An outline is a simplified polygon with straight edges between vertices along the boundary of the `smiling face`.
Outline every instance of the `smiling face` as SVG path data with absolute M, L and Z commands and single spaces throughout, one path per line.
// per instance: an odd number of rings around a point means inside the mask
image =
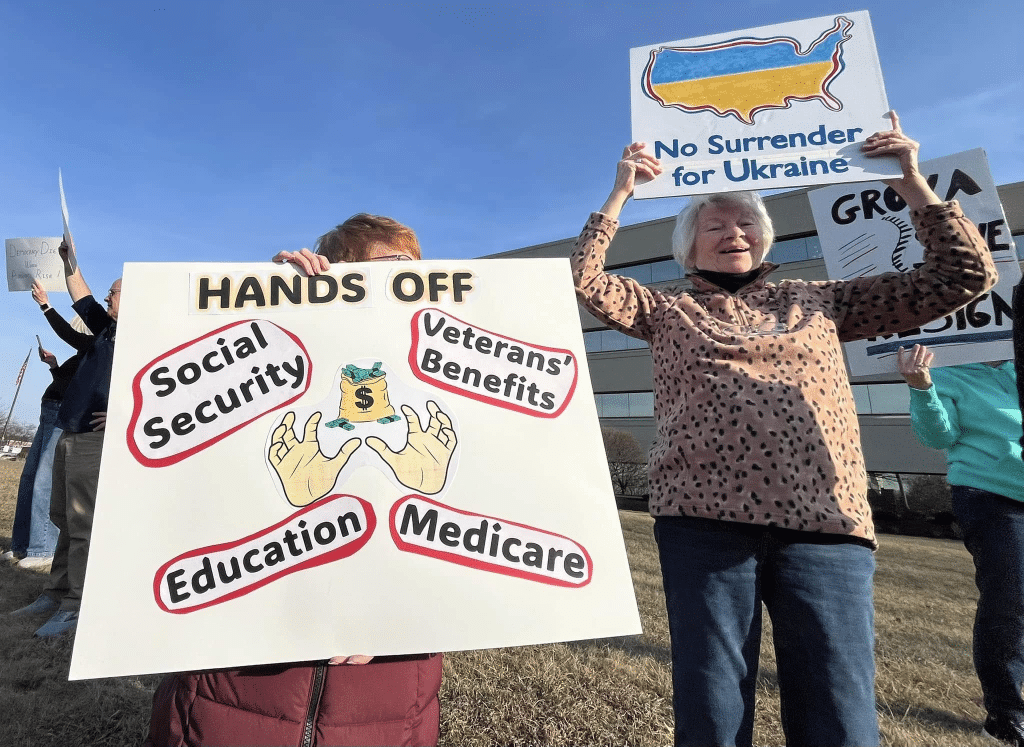
M 698 216 L 693 254 L 693 262 L 697 269 L 708 271 L 739 274 L 747 272 L 755 267 L 755 262 L 759 263 L 763 252 L 761 244 L 760 227 L 752 215 L 740 206 L 710 204 L 702 208 Z

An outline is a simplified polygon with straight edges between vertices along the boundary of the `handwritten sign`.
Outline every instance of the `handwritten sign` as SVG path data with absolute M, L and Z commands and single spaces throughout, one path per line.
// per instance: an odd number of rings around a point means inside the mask
M 112 380 L 107 426 L 87 578 L 71 671 L 72 679 L 328 658 L 343 653 L 382 655 L 522 645 L 639 633 L 640 626 L 599 427 L 568 263 L 547 259 L 339 264 L 314 279 L 275 264 L 126 264 Z
M 635 190 L 638 198 L 780 188 L 855 181 L 899 174 L 895 160 L 862 157 L 859 147 L 872 132 L 892 127 L 885 116 L 888 107 L 868 13 L 857 12 L 631 49 L 630 61 L 633 140 L 645 142 L 666 169 L 661 176 Z
M 8 291 L 30 291 L 33 280 L 38 280 L 47 292 L 67 292 L 62 263 L 58 253 L 61 237 L 38 237 L 5 239 Z
M 895 335 L 847 343 L 845 347 L 851 372 L 855 375 L 896 372 L 897 349 L 925 343 L 936 355 L 935 367 L 1012 358 L 1012 290 L 1021 277 L 1017 255 L 984 151 L 978 149 L 920 163 L 920 169 L 941 199 L 958 199 L 966 216 L 977 224 L 987 242 L 1000 275 L 998 285 L 964 308 L 936 322 Z M 906 273 L 922 261 L 924 247 L 915 239 L 908 208 L 895 192 L 879 181 L 863 184 L 826 187 L 808 193 L 829 277 L 840 280 L 888 272 Z

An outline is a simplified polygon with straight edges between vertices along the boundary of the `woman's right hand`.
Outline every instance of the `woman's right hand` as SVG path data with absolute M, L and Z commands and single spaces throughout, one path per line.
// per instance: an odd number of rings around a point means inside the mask
M 625 147 L 622 157 L 617 165 L 614 185 L 608 199 L 600 212 L 612 219 L 617 219 L 620 212 L 625 203 L 632 195 L 636 185 L 646 183 L 652 180 L 663 172 L 659 161 L 644 150 L 647 144 L 640 142 L 635 142 Z
M 304 248 L 297 252 L 281 251 L 273 257 L 272 261 L 278 264 L 290 263 L 295 265 L 302 269 L 307 275 L 316 275 L 329 271 L 330 263 L 325 256 L 312 253 L 308 248 Z
M 898 363 L 899 371 L 911 388 L 922 390 L 928 390 L 932 385 L 929 368 L 934 358 L 934 354 L 928 350 L 926 346 L 915 344 L 911 351 L 907 354 L 903 347 L 898 348 Z

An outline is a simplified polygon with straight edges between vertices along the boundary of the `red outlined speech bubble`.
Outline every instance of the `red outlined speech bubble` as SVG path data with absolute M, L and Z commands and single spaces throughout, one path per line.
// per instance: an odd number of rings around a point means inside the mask
M 590 583 L 593 571 L 592 558 L 584 547 L 570 538 L 526 525 L 460 510 L 418 495 L 408 495 L 396 502 L 390 510 L 390 529 L 393 540 L 398 549 L 481 570 L 557 586 L 580 588 Z
M 419 310 L 411 319 L 412 341 L 409 356 L 410 367 L 417 378 L 444 390 L 514 411 L 542 418 L 554 418 L 561 414 L 572 398 L 578 378 L 578 363 L 571 351 L 524 342 L 480 328 L 435 308 Z
M 163 354 L 137 373 L 132 384 L 134 407 L 127 433 L 128 448 L 138 462 L 149 467 L 161 467 L 176 463 L 206 448 L 269 412 L 292 403 L 305 393 L 311 381 L 312 361 L 298 337 L 273 323 L 262 320 L 245 320 L 225 326 Z
M 176 557 L 161 566 L 154 576 L 153 591 L 157 605 L 167 613 L 185 614 L 239 597 L 290 574 L 351 556 L 368 542 L 376 527 L 376 518 L 371 503 L 355 496 L 339 494 L 330 496 L 304 507 L 279 523 L 236 541 L 192 550 Z

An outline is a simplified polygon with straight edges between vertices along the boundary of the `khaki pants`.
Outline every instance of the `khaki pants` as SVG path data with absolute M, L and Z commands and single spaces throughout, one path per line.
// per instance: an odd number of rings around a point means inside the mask
M 63 433 L 57 444 L 54 456 L 50 514 L 50 518 L 60 531 L 51 569 L 50 577 L 44 593 L 60 601 L 60 611 L 78 611 L 80 607 L 88 558 L 104 431 L 81 433 Z

